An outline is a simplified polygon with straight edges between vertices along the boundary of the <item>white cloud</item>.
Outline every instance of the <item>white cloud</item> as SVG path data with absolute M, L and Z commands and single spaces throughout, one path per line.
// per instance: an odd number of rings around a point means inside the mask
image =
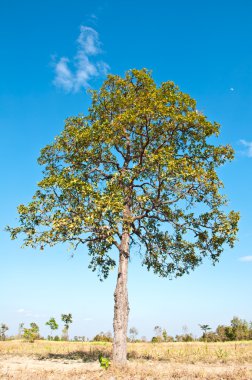
M 17 310 L 17 313 L 24 313 L 26 311 L 22 308 L 21 308 Z
M 252 157 L 252 142 L 251 142 L 244 140 L 240 140 L 240 143 L 246 147 L 247 147 L 246 151 L 244 153 L 246 156 L 251 157 Z
M 84 88 L 89 87 L 89 83 L 92 78 L 108 74 L 109 67 L 106 62 L 96 60 L 96 56 L 102 53 L 101 49 L 101 45 L 97 31 L 91 27 L 81 26 L 80 29 L 80 33 L 77 40 L 77 51 L 72 60 L 66 57 L 61 57 L 58 62 L 54 62 L 55 78 L 53 82 L 55 86 L 61 88 L 67 92 L 77 92 Z
M 244 257 L 240 257 L 239 260 L 243 262 L 252 262 L 252 256 L 242 256 Z
M 95 55 L 101 52 L 100 47 L 99 35 L 98 35 L 97 31 L 90 27 L 85 26 L 81 26 L 80 29 L 80 34 L 77 40 L 77 41 L 83 49 L 83 51 L 87 54 L 91 55 Z

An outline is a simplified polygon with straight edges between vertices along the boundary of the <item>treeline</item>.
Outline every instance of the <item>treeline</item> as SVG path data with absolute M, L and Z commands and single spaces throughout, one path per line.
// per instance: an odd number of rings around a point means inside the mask
M 238 341 L 243 340 L 252 340 L 252 323 L 234 316 L 229 325 L 218 325 L 214 332 L 208 324 L 199 324 L 203 334 L 197 338 L 187 331 L 187 327 L 183 326 L 183 334 L 174 336 L 168 335 L 167 330 L 157 326 L 154 327 L 154 336 L 149 340 L 153 343 L 172 342 L 191 342 L 195 341 L 212 342 Z M 45 339 L 57 341 L 69 341 L 69 327 L 72 322 L 72 314 L 62 314 L 61 319 L 64 324 L 64 327 L 61 335 L 55 334 L 59 326 L 54 317 L 52 317 L 44 324 L 49 327 L 52 333 L 45 338 L 40 335 L 39 326 L 34 322 L 30 323 L 30 327 L 25 327 L 23 323 L 19 324 L 18 334 L 15 336 L 8 336 L 7 332 L 10 328 L 4 323 L 0 324 L 0 340 L 21 339 L 30 342 L 40 339 Z M 101 332 L 90 339 L 84 336 L 74 336 L 73 341 L 84 342 L 89 341 L 112 342 L 113 338 L 111 332 Z M 128 342 L 148 342 L 146 336 L 138 337 L 138 331 L 135 327 L 131 327 L 129 330 Z
M 198 338 L 194 337 L 190 332 L 189 334 L 186 330 L 183 335 L 177 335 L 174 337 L 168 335 L 165 329 L 161 329 L 161 327 L 157 326 L 153 329 L 156 333 L 154 337 L 152 338 L 151 342 L 165 342 L 169 341 L 180 342 L 190 342 L 194 341 L 215 342 L 235 341 L 246 340 L 252 340 L 252 323 L 238 317 L 234 316 L 229 325 L 218 325 L 215 331 L 212 331 L 212 328 L 207 324 L 199 324 L 202 331 L 202 335 Z

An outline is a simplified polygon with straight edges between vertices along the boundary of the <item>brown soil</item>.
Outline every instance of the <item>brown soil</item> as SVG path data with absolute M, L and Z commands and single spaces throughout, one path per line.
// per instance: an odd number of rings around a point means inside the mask
M 127 380 L 131 379 L 138 380 L 157 380 L 161 379 L 174 380 L 200 380 L 252 380 L 252 364 L 194 364 L 170 363 L 157 361 L 135 360 L 129 361 L 127 367 L 120 369 L 111 367 L 107 370 L 101 369 L 98 362 L 94 362 L 84 363 L 80 360 L 52 359 L 40 359 L 28 356 L 5 355 L 0 357 L 0 379 L 33 380 L 64 380 L 68 379 L 81 380 L 96 380 L 100 379 L 109 380 Z

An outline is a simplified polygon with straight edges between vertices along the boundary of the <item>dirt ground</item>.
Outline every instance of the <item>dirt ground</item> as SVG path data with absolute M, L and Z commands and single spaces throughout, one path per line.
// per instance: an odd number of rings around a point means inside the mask
M 80 360 L 50 359 L 40 359 L 28 356 L 22 356 L 4 355 L 0 357 L 0 379 L 33 380 L 57 380 L 73 379 L 76 380 L 95 380 L 99 379 L 112 380 L 127 380 L 131 379 L 140 380 L 157 380 L 162 379 L 197 380 L 201 379 L 210 380 L 252 380 L 252 364 L 202 364 L 193 364 L 171 363 L 156 361 L 135 360 L 129 361 L 127 368 L 119 369 L 110 367 L 108 370 L 101 369 L 98 362 L 94 362 L 84 363 Z

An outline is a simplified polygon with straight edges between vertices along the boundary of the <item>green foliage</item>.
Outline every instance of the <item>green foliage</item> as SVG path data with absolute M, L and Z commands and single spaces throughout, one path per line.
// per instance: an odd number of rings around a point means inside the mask
M 133 70 L 127 72 L 125 78 L 115 75 L 109 75 L 99 91 L 92 91 L 92 103 L 87 116 L 68 117 L 63 131 L 51 144 L 42 149 L 39 164 L 44 167 L 44 175 L 30 204 L 18 206 L 20 226 L 13 228 L 7 227 L 13 240 L 21 233 L 24 239 L 24 246 L 39 247 L 52 246 L 58 243 L 70 242 L 73 251 L 81 244 L 85 244 L 91 257 L 90 269 L 99 270 L 101 278 L 107 277 L 117 263 L 111 254 L 113 246 L 120 248 L 122 229 L 130 234 L 131 244 L 144 251 L 142 264 L 161 276 L 176 277 L 189 272 L 199 265 L 207 255 L 216 264 L 226 244 L 233 248 L 238 228 L 239 213 L 232 211 L 225 213 L 226 200 L 221 191 L 223 185 L 215 171 L 218 167 L 233 159 L 234 153 L 232 147 L 209 143 L 208 138 L 219 135 L 220 125 L 209 121 L 206 116 L 198 112 L 195 100 L 181 91 L 174 83 L 169 81 L 157 86 L 148 70 Z M 130 209 L 125 215 L 125 203 Z
M 202 339 L 206 339 L 206 335 L 211 329 L 209 325 L 205 324 L 199 324 L 200 327 L 203 332 Z
M 103 357 L 102 354 L 99 354 L 99 358 L 100 366 L 105 369 L 107 370 L 108 369 L 110 365 L 110 361 L 109 358 Z
M 219 325 L 216 330 L 216 334 L 217 334 L 221 341 L 225 341 L 242 340 L 252 339 L 252 326 L 245 320 L 243 320 L 235 316 L 231 321 L 231 325 L 229 326 Z
M 68 340 L 69 337 L 68 334 L 69 327 L 72 322 L 72 314 L 68 313 L 70 314 L 62 314 L 61 317 L 62 322 L 64 322 L 64 329 L 62 331 L 62 340 Z
M 51 330 L 51 332 L 52 332 L 58 329 L 59 326 L 58 325 L 55 319 L 56 318 L 51 317 L 53 318 L 49 318 L 51 319 L 44 324 L 48 326 L 49 326 Z M 48 340 L 52 339 L 52 336 L 47 337 L 50 339 Z
M 23 338 L 24 340 L 29 342 L 32 343 L 37 339 L 39 339 L 39 328 L 37 324 L 33 322 L 31 323 L 30 324 L 30 328 L 24 328 L 23 331 Z
M 161 343 L 162 341 L 162 340 L 161 336 L 154 336 L 153 338 L 152 336 L 151 342 L 154 343 Z
M 49 326 L 51 330 L 56 330 L 58 329 L 58 325 L 55 319 L 56 318 L 51 317 L 53 318 L 49 318 L 51 319 L 44 324 Z
M 69 326 L 72 322 L 72 314 L 68 313 L 70 314 L 62 314 L 61 317 L 62 322 L 64 322 L 65 326 L 65 327 L 68 331 L 69 327 Z

